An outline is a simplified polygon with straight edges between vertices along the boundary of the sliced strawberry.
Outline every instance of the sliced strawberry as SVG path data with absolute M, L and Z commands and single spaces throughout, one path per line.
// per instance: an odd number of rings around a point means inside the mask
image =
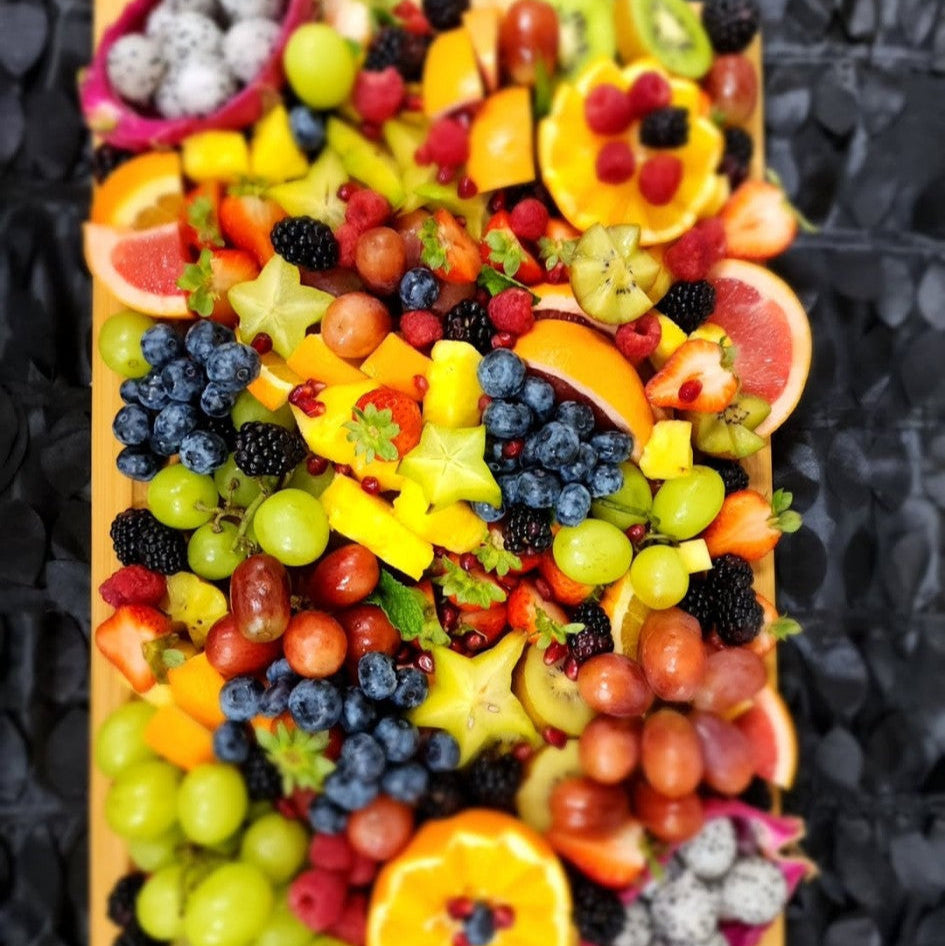
M 259 266 L 254 255 L 244 250 L 222 249 L 213 250 L 203 249 L 197 262 L 186 266 L 177 286 L 188 291 L 188 308 L 201 316 L 232 327 L 237 324 L 238 318 L 228 299 L 228 291 L 234 284 L 254 280 L 259 275 Z
M 759 656 L 763 657 L 776 647 L 778 642 L 801 631 L 801 625 L 795 620 L 785 615 L 780 615 L 775 606 L 771 601 L 756 592 L 755 596 L 763 611 L 763 622 L 761 631 L 746 647 L 754 652 Z
M 726 363 L 729 359 L 728 352 L 717 343 L 702 339 L 691 339 L 679 347 L 661 369 L 645 386 L 646 397 L 653 406 L 700 412 L 719 412 L 725 409 L 735 396 L 738 386 L 738 380 Z
M 552 552 L 548 551 L 542 555 L 539 565 L 539 571 L 542 577 L 548 585 L 555 600 L 561 604 L 572 606 L 579 604 L 586 600 L 594 590 L 594 586 L 578 582 L 565 575 L 556 564 Z
M 229 194 L 220 201 L 219 220 L 225 238 L 237 247 L 253 254 L 262 267 L 274 254 L 270 236 L 270 232 L 275 224 L 286 216 L 285 212 L 274 202 L 266 198 L 251 194 Z
M 465 610 L 459 614 L 459 626 L 468 632 L 476 632 L 484 636 L 487 646 L 495 643 L 508 625 L 508 609 L 505 603 L 495 605 L 489 609 L 473 611 Z
M 361 396 L 354 406 L 352 420 L 345 424 L 348 431 L 347 440 L 354 442 L 357 453 L 363 453 L 369 463 L 375 458 L 387 461 L 398 460 L 419 443 L 422 426 L 422 417 L 417 403 L 405 394 L 388 387 L 379 387 Z
M 720 217 L 724 227 L 728 256 L 748 260 L 767 260 L 785 251 L 794 240 L 798 229 L 798 216 L 781 187 L 767 181 L 747 181 L 736 190 L 722 209 Z
M 594 832 L 552 826 L 545 836 L 557 853 L 580 869 L 583 873 L 601 885 L 614 889 L 627 888 L 640 876 L 647 864 L 643 826 L 634 819 L 629 817 L 615 829 L 605 832 Z
M 466 570 L 462 567 L 459 556 L 452 554 L 440 560 L 443 571 L 434 581 L 440 585 L 448 601 L 463 612 L 478 612 L 490 609 L 497 605 L 504 605 L 507 596 L 504 589 L 496 578 L 477 565 Z
M 757 561 L 776 546 L 782 534 L 796 532 L 802 524 L 801 515 L 789 508 L 793 499 L 792 493 L 782 490 L 776 491 L 770 502 L 760 493 L 752 489 L 736 491 L 726 497 L 718 514 L 702 535 L 713 558 L 726 554 L 735 554 L 749 561 Z
M 95 631 L 95 643 L 104 656 L 124 675 L 136 692 L 144 693 L 154 685 L 156 678 L 144 655 L 142 645 L 172 631 L 171 619 L 155 608 L 144 605 L 124 605 L 116 610 L 112 616 L 98 626 Z
M 549 627 L 556 625 L 563 628 L 568 622 L 567 616 L 560 606 L 542 596 L 533 582 L 525 580 L 521 582 L 509 596 L 508 603 L 508 623 L 511 628 L 518 630 L 524 630 L 532 641 L 537 641 Z
M 219 214 L 223 185 L 218 181 L 205 181 L 186 194 L 184 205 L 184 218 L 182 230 L 185 243 L 198 251 L 207 248 L 222 248 L 225 244 L 219 224 Z
M 545 271 L 535 258 L 522 244 L 514 232 L 509 213 L 505 211 L 499 211 L 492 216 L 486 225 L 480 247 L 482 262 L 488 264 L 498 271 L 528 285 L 533 285 L 545 280 Z
M 451 283 L 475 283 L 481 269 L 480 247 L 449 211 L 440 208 L 422 224 L 419 236 L 422 248 L 421 259 L 439 278 Z

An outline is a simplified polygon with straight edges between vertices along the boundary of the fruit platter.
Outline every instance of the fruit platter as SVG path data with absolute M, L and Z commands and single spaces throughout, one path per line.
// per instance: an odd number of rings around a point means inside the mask
M 78 83 L 83 112 L 95 137 L 95 189 L 83 244 L 93 278 L 93 597 L 90 944 L 107 946 L 781 946 L 786 904 L 815 867 L 802 855 L 803 823 L 778 811 L 798 764 L 793 722 L 776 685 L 776 643 L 802 628 L 775 608 L 773 548 L 802 525 L 787 492 L 771 488 L 770 440 L 800 399 L 811 360 L 811 329 L 799 299 L 765 264 L 789 247 L 802 221 L 764 167 L 758 6 L 754 0 L 323 0 L 98 0 L 95 50 Z

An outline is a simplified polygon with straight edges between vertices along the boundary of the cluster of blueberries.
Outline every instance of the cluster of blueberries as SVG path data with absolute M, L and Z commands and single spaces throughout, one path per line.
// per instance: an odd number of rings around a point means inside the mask
M 339 724 L 345 734 L 335 770 L 325 780 L 323 790 L 312 803 L 310 813 L 311 828 L 322 833 L 337 833 L 344 829 L 349 814 L 368 806 L 381 792 L 398 801 L 415 806 L 428 789 L 430 773 L 454 770 L 459 764 L 460 748 L 453 736 L 439 729 L 424 735 L 403 715 L 423 703 L 429 692 L 426 674 L 412 667 L 397 668 L 391 656 L 378 652 L 367 652 L 358 662 L 357 685 L 344 686 L 333 679 L 305 679 L 294 673 L 285 658 L 278 659 L 266 670 L 266 685 L 254 677 L 242 676 L 229 679 L 221 690 L 220 706 L 227 721 L 214 732 L 214 752 L 221 761 L 239 764 L 249 755 L 249 738 L 244 724 L 258 715 L 274 718 L 287 711 L 301 731 L 321 732 Z
M 228 445 L 220 430 L 228 420 L 238 394 L 258 376 L 260 369 L 259 355 L 252 347 L 237 342 L 230 328 L 205 320 L 199 320 L 183 336 L 166 324 L 158 324 L 148 329 L 141 338 L 141 351 L 151 369 L 145 377 L 123 381 L 120 391 L 124 405 L 115 416 L 112 427 L 114 436 L 124 446 L 117 458 L 117 468 L 125 475 L 137 480 L 149 481 L 165 464 L 170 456 L 179 453 L 182 465 L 196 473 L 209 474 L 224 464 L 228 454 Z
M 525 362 L 511 350 L 499 348 L 486 355 L 479 364 L 478 377 L 481 387 L 491 399 L 482 416 L 489 437 L 486 460 L 502 489 L 503 506 L 499 508 L 483 503 L 472 504 L 477 514 L 487 522 L 499 521 L 509 505 L 516 502 L 535 509 L 552 510 L 558 523 L 565 526 L 579 525 L 590 513 L 592 500 L 615 493 L 623 486 L 623 473 L 618 465 L 629 458 L 633 444 L 631 436 L 618 430 L 597 431 L 594 413 L 588 405 L 572 400 L 558 402 L 551 383 L 527 372 Z

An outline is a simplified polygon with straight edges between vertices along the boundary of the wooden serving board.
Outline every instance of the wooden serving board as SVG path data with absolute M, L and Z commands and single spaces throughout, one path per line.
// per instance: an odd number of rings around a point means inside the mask
M 98 281 L 93 279 L 92 412 L 92 499 L 91 616 L 93 629 L 113 612 L 97 593 L 98 586 L 119 567 L 109 536 L 109 527 L 114 516 L 131 505 L 144 505 L 147 486 L 120 475 L 114 465 L 120 448 L 111 431 L 111 421 L 122 405 L 117 376 L 104 364 L 97 347 L 98 333 L 105 319 L 124 308 Z M 109 782 L 94 765 L 94 755 L 89 764 L 89 946 L 111 946 L 117 932 L 106 916 L 106 898 L 115 881 L 130 868 L 124 842 L 110 831 L 104 819 L 104 803 Z M 95 733 L 108 714 L 129 698 L 129 690 L 118 673 L 91 644 L 90 745 L 94 746 Z M 772 489 L 770 445 L 744 462 L 754 488 L 768 495 Z M 764 146 L 763 101 L 761 97 L 748 128 L 756 144 L 751 176 L 761 178 L 764 173 Z M 94 34 L 96 45 L 104 30 L 119 16 L 126 0 L 97 0 L 94 13 Z M 773 555 L 768 555 L 755 567 L 756 589 L 773 602 L 775 596 Z M 782 917 L 769 929 L 760 946 L 783 946 L 785 941 Z M 761 81 L 761 39 L 756 39 L 746 53 L 755 64 Z M 776 673 L 773 653 L 769 669 L 773 680 Z

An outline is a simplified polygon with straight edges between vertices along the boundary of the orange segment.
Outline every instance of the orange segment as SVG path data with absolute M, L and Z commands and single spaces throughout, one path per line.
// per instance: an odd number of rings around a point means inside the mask
M 219 706 L 219 694 L 225 681 L 221 674 L 210 664 L 205 652 L 201 652 L 188 659 L 178 667 L 170 668 L 167 674 L 169 687 L 175 703 L 178 707 L 206 727 L 215 728 L 221 725 L 226 720 Z
M 262 356 L 260 374 L 248 387 L 249 392 L 270 411 L 275 411 L 287 403 L 291 391 L 304 380 L 291 370 L 279 355 L 269 352 Z
M 467 172 L 481 192 L 533 181 L 535 175 L 533 147 L 531 99 L 526 87 L 511 87 L 490 95 L 474 119 L 470 129 L 470 153 L 467 165 Z
M 181 161 L 177 152 L 150 152 L 131 159 L 121 165 L 95 190 L 90 215 L 92 222 L 111 226 L 144 228 L 177 219 L 182 203 Z

